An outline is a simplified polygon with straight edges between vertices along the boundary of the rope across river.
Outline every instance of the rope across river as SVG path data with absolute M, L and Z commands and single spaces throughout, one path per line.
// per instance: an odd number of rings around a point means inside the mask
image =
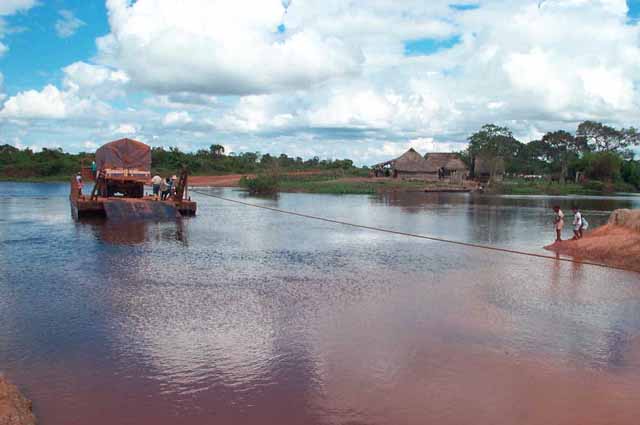
M 322 217 L 255 204 L 225 197 L 190 188 L 190 192 L 224 201 L 246 206 L 314 220 L 373 231 L 444 243 L 472 248 L 517 255 L 526 256 L 544 259 L 586 265 L 632 272 L 632 270 L 610 265 L 594 262 L 578 260 L 564 257 L 534 253 L 467 242 L 452 240 L 438 237 L 416 234 L 394 230 L 354 223 Z

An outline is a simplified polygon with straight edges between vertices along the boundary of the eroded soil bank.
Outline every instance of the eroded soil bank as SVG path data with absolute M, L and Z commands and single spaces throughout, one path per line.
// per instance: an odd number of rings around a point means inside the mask
M 640 272 L 640 210 L 617 210 L 612 213 L 608 223 L 588 233 L 581 240 L 567 240 L 547 246 L 544 248 L 564 255 L 569 255 L 578 259 L 584 259 Z
M 32 403 L 22 395 L 16 387 L 0 375 L 0 425 L 36 425 L 36 419 L 32 411 Z
M 189 176 L 189 184 L 193 186 L 200 187 L 235 187 L 239 186 L 239 182 L 243 174 L 228 174 L 230 175 L 210 176 Z

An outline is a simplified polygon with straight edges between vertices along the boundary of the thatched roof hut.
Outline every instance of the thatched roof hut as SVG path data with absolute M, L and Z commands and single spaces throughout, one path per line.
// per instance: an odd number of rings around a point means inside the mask
M 490 175 L 494 170 L 496 174 L 504 174 L 505 170 L 505 166 L 504 159 L 500 157 L 494 158 L 490 158 L 476 157 L 474 164 L 474 171 L 476 176 L 481 175 Z M 495 166 L 495 170 L 491 169 Z
M 492 179 L 499 181 L 503 179 L 505 171 L 505 160 L 501 157 L 476 157 L 474 161 L 474 178 L 482 182 L 486 182 Z
M 430 178 L 431 175 L 437 175 L 437 169 L 427 163 L 420 153 L 416 152 L 413 148 L 411 148 L 399 157 L 373 166 L 376 176 L 385 175 L 390 175 L 394 177 L 409 178 Z
M 425 157 L 428 164 L 436 169 L 444 169 L 447 173 L 453 172 L 464 173 L 468 172 L 468 168 L 464 162 L 460 158 L 457 154 L 453 153 L 428 153 Z
M 394 169 L 399 172 L 416 173 L 430 173 L 437 172 L 438 168 L 431 165 L 417 152 L 412 148 L 411 148 L 401 156 L 392 161 Z

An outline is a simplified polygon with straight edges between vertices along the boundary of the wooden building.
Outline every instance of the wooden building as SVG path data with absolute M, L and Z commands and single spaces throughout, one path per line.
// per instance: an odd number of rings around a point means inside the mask
M 443 180 L 453 181 L 461 183 L 461 182 L 469 177 L 469 170 L 465 163 L 460 158 L 456 153 L 427 153 L 425 158 L 430 167 L 436 169 L 436 179 Z
M 388 176 L 394 178 L 428 180 L 437 179 L 437 169 L 428 164 L 421 154 L 410 148 L 406 153 L 395 159 L 374 165 L 374 176 L 381 177 Z
M 373 165 L 375 177 L 390 177 L 406 179 L 415 179 L 433 181 L 443 180 L 449 182 L 462 183 L 469 175 L 469 169 L 456 153 L 429 153 L 424 157 L 412 148 L 396 159 Z
M 490 180 L 497 181 L 503 181 L 505 170 L 505 163 L 502 157 L 489 158 L 487 157 L 476 157 L 473 166 L 473 176 L 475 180 L 485 183 L 489 182 Z

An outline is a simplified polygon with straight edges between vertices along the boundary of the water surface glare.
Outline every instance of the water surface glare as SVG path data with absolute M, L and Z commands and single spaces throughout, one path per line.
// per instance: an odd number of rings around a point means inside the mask
M 473 249 L 303 219 L 229 203 L 195 194 L 199 216 L 175 222 L 145 223 L 73 222 L 69 212 L 67 184 L 0 184 L 0 370 L 26 390 L 43 425 L 172 424 L 505 424 L 637 424 L 640 413 L 640 274 Z M 541 247 L 552 239 L 550 206 L 558 203 L 567 211 L 577 201 L 592 225 L 603 223 L 613 208 L 640 208 L 638 197 L 500 197 L 412 193 L 369 196 L 285 194 L 276 199 L 254 199 L 230 189 L 210 189 L 211 193 L 294 211 L 395 230 L 543 253 Z

